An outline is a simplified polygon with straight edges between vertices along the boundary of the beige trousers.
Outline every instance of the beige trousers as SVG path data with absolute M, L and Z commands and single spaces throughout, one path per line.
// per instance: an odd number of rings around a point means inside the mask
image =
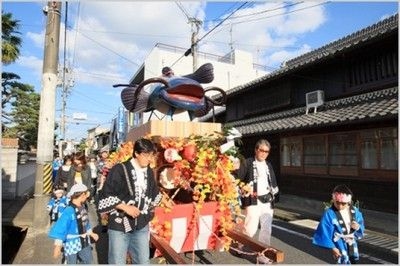
M 245 228 L 245 232 L 248 236 L 253 237 L 257 233 L 258 226 L 260 222 L 260 230 L 258 238 L 259 241 L 269 246 L 270 246 L 272 229 L 273 214 L 273 210 L 270 203 L 263 203 L 258 200 L 257 205 L 251 205 L 245 208 L 246 215 L 244 227 Z

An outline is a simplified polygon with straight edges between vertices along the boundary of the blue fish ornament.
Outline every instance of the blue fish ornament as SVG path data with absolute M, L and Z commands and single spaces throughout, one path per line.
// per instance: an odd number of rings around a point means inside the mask
M 174 76 L 167 78 L 160 77 L 150 78 L 142 82 L 138 85 L 129 85 L 120 84 L 114 85 L 114 87 L 123 86 L 127 87 L 121 91 L 121 99 L 125 108 L 131 112 L 147 112 L 156 110 L 168 116 L 172 120 L 173 115 L 182 112 L 187 111 L 191 121 L 196 117 L 200 117 L 205 115 L 216 106 L 221 106 L 225 104 L 226 100 L 226 95 L 225 91 L 217 87 L 211 87 L 204 89 L 200 83 L 211 83 L 214 79 L 212 63 L 208 63 L 203 65 L 193 73 L 183 76 Z M 216 91 L 222 94 L 221 101 L 216 101 L 205 94 L 210 91 Z M 148 91 L 144 90 L 145 85 L 154 84 Z

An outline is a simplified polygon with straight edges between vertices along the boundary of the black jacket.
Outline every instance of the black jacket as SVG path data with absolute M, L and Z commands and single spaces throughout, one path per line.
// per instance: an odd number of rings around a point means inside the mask
M 257 183 L 255 182 L 254 175 L 253 164 L 256 158 L 252 157 L 242 162 L 238 170 L 237 174 L 239 179 L 246 184 L 252 183 L 253 187 L 253 195 L 246 197 L 242 195 L 240 198 L 242 204 L 242 208 L 252 205 L 256 205 L 257 203 L 257 189 Z M 278 187 L 275 174 L 271 163 L 267 161 L 266 162 L 270 172 L 270 185 L 273 190 L 273 197 L 274 201 L 279 190 Z M 273 201 L 271 205 L 273 208 Z
M 162 196 L 156 183 L 153 171 L 149 166 L 147 169 L 147 187 L 145 192 L 139 197 L 137 184 L 135 176 L 134 177 L 135 170 L 130 160 L 123 163 L 125 166 L 128 174 L 132 189 L 133 195 L 131 196 L 125 174 L 122 164 L 117 164 L 113 166 L 108 174 L 101 193 L 99 197 L 98 211 L 101 213 L 109 213 L 108 228 L 111 229 L 124 232 L 128 232 L 134 230 L 139 230 L 146 226 L 154 216 L 154 207 L 160 203 Z M 141 213 L 136 219 L 115 208 L 119 203 L 132 204 L 140 209 Z M 129 225 L 125 223 L 129 221 Z

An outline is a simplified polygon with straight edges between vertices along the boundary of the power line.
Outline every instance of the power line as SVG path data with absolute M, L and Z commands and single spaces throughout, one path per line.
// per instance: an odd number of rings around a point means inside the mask
M 201 38 L 195 41 L 193 45 L 192 46 L 196 45 L 208 35 L 214 31 L 217 28 L 225 21 L 229 19 L 234 19 L 239 17 L 232 17 L 234 13 L 243 8 L 247 3 L 248 2 L 246 2 L 242 4 L 242 5 L 221 21 Z M 139 67 L 140 67 L 139 64 L 110 49 L 104 45 L 85 34 L 82 32 L 85 30 L 78 30 L 77 28 L 76 32 L 96 43 L 102 47 L 131 63 Z M 252 16 L 257 15 L 261 13 L 269 12 L 275 10 L 295 5 L 297 5 L 300 3 L 293 3 L 295 4 L 291 4 L 284 6 L 286 7 L 281 7 L 273 9 L 261 11 L 253 14 L 240 16 L 241 17 L 246 16 Z M 177 5 L 185 15 L 186 17 L 190 19 L 190 17 L 188 13 L 183 7 L 181 3 L 177 2 L 175 2 Z M 184 55 L 185 56 L 186 56 L 190 54 L 192 48 L 188 49 Z M 172 65 L 173 66 L 174 65 L 184 57 L 182 56 L 176 60 Z M 92 30 L 92 32 L 102 32 L 107 33 L 107 31 L 100 31 Z M 127 34 L 128 33 L 113 32 L 115 33 L 123 34 Z M 242 22 L 238 22 L 234 24 L 244 23 Z M 88 74 L 91 75 L 97 75 L 95 74 Z M 75 29 L 70 28 L 73 30 Z M 246 22 L 249 20 L 245 21 Z M 147 35 L 150 36 L 152 35 Z
M 233 14 L 244 7 L 248 2 L 244 2 L 243 4 L 230 14 L 228 16 L 215 26 L 209 31 L 201 38 L 195 43 L 195 45 L 202 40 L 213 31 L 218 27 L 225 21 L 230 18 Z
M 269 16 L 254 19 L 250 19 L 238 22 L 232 23 L 233 24 L 239 24 L 251 22 L 260 20 L 274 17 L 281 16 L 296 12 L 304 10 L 311 8 L 313 8 L 317 6 L 324 5 L 329 3 L 332 1 L 326 1 L 328 2 L 319 3 L 315 5 L 309 6 L 306 7 L 293 10 L 282 13 Z
M 184 14 L 186 16 L 187 20 L 190 20 L 191 17 L 190 17 L 180 2 L 176 1 L 175 2 L 176 4 Z
M 282 13 L 265 17 L 260 18 L 256 19 L 241 21 L 237 22 L 233 22 L 229 24 L 223 25 L 223 27 L 230 26 L 231 28 L 233 24 L 234 25 L 248 22 L 265 19 L 265 18 L 269 18 L 277 16 L 281 16 L 298 11 L 302 11 L 300 10 L 311 8 L 322 4 L 319 4 L 316 5 L 307 7 L 300 9 L 289 11 Z M 289 7 L 303 3 L 305 2 L 303 0 L 302 2 L 294 3 L 295 4 L 290 4 L 272 9 L 265 10 L 257 12 L 250 14 L 239 16 L 233 17 L 229 19 L 231 20 L 235 20 L 233 19 L 241 18 L 249 16 L 254 16 L 259 15 L 259 14 L 286 8 Z M 327 1 L 329 2 L 321 3 L 323 4 L 328 3 L 331 1 Z M 219 31 L 220 32 L 222 29 Z
M 114 115 L 114 113 L 108 112 L 95 111 L 91 109 L 88 109 L 76 108 L 69 107 L 65 109 L 70 110 L 76 110 L 82 112 L 89 112 L 94 113 L 105 114 L 109 114 Z M 61 110 L 57 110 L 55 111 L 59 111 Z
M 249 14 L 242 15 L 238 16 L 234 16 L 229 19 L 232 20 L 247 17 L 252 16 L 256 16 L 261 14 L 278 10 L 287 8 L 293 6 L 298 5 L 304 3 L 304 1 L 300 1 L 302 2 L 299 2 L 288 4 L 284 6 L 280 6 L 272 9 L 268 9 L 256 12 Z
M 95 33 L 114 34 L 131 36 L 141 36 L 150 37 L 154 37 L 161 38 L 159 37 L 172 38 L 170 37 L 179 38 L 186 38 L 186 36 L 180 35 L 162 34 L 150 34 L 138 33 L 120 32 L 113 31 L 95 30 L 90 30 L 80 29 L 79 32 L 88 32 Z
M 65 122 L 69 124 L 82 125 L 99 125 L 99 123 L 97 122 L 88 122 L 76 121 L 72 120 L 71 121 L 67 121 Z M 112 122 L 109 122 L 106 124 L 110 123 Z M 107 123 L 102 123 L 105 124 Z
M 83 71 L 76 71 L 76 73 L 78 73 L 91 76 L 99 77 L 99 78 L 112 80 L 113 79 L 119 79 L 122 77 L 115 75 L 109 75 L 101 73 L 95 73 Z
M 252 46 L 268 48 L 274 48 L 279 49 L 277 48 L 288 49 L 292 49 L 294 50 L 299 49 L 302 47 L 294 46 L 280 46 L 262 45 L 257 45 L 244 43 L 238 42 L 236 42 L 234 43 L 243 46 Z M 206 43 L 211 43 L 226 44 L 226 42 L 218 41 L 206 41 Z
M 85 34 L 81 31 L 76 30 L 71 28 L 71 30 L 74 30 L 81 34 L 84 37 L 92 41 L 100 46 L 105 49 L 111 52 L 121 58 L 124 59 L 129 62 L 135 65 L 139 68 L 142 66 L 138 64 L 140 63 L 137 63 L 124 56 L 113 50 L 104 45 L 90 37 Z M 155 75 L 157 75 L 156 73 Z
M 90 37 L 80 31 L 77 32 L 79 33 L 83 36 L 97 44 L 103 48 L 111 52 L 121 58 L 124 59 L 129 62 L 139 67 L 141 66 L 137 63 L 133 61 L 118 53 L 104 45 Z
M 77 29 L 75 32 L 75 38 L 73 50 L 72 63 L 72 67 L 74 67 L 75 61 L 76 52 L 77 36 L 78 32 L 77 30 L 79 29 L 80 15 L 80 9 L 81 5 L 80 4 L 80 0 L 78 3 L 77 21 L 76 27 Z M 66 24 L 65 27 L 67 26 Z
M 235 6 L 239 3 L 237 2 L 228 8 L 223 12 L 222 11 L 222 15 L 218 16 L 218 18 L 217 19 L 205 20 L 204 19 L 204 23 L 215 22 L 223 20 L 219 17 L 221 17 L 225 14 L 231 12 L 229 11 L 233 10 L 234 6 Z
M 195 46 L 209 34 L 222 24 L 222 23 L 230 17 L 236 12 L 245 6 L 248 2 L 245 2 L 230 14 L 223 20 L 215 26 L 209 31 L 201 38 L 197 40 L 193 43 L 192 42 L 191 48 L 190 48 L 179 58 L 171 65 L 173 66 L 185 56 L 187 56 L 192 53 L 192 50 L 194 46 Z
M 287 14 L 296 12 L 315 7 L 317 6 L 326 4 L 331 2 L 332 1 L 327 1 L 325 2 L 316 4 L 316 5 L 304 7 L 304 8 L 297 9 L 290 11 L 286 11 L 282 13 L 264 17 L 253 19 L 249 19 L 242 21 L 237 22 L 233 22 L 230 24 L 223 25 L 223 27 L 230 26 L 234 25 L 239 24 L 255 21 L 269 18 L 279 16 L 283 16 Z M 234 17 L 230 18 L 231 20 L 244 17 L 251 16 L 259 15 L 260 13 L 264 13 L 281 9 L 297 5 L 303 3 L 304 3 L 304 1 L 296 3 L 286 5 L 286 6 L 274 8 L 275 9 L 270 9 L 250 14 Z
M 315 5 L 305 7 L 289 11 L 286 11 L 282 13 L 255 19 L 247 19 L 243 21 L 235 22 L 232 23 L 228 25 L 223 25 L 232 27 L 232 25 L 235 25 L 250 22 L 269 18 L 279 16 L 283 16 L 292 13 L 315 7 L 320 5 L 324 5 L 329 3 L 332 1 L 327 1 L 325 2 L 319 3 Z M 258 12 L 246 15 L 240 16 L 241 17 L 259 15 L 260 13 L 264 13 L 281 9 L 297 5 L 303 3 L 305 1 L 297 3 L 291 4 L 286 5 L 282 7 L 278 7 L 274 9 L 271 9 Z M 297 49 L 294 47 L 286 47 L 288 48 Z M 233 17 L 230 19 L 234 19 L 239 17 Z M 278 48 L 286 48 L 284 47 L 275 47 Z
M 75 90 L 72 91 L 88 99 L 97 104 L 102 106 L 104 109 L 105 105 L 106 107 L 107 105 L 96 100 L 92 97 L 90 97 L 84 94 L 79 91 Z M 112 108 L 115 108 L 113 107 L 109 106 Z

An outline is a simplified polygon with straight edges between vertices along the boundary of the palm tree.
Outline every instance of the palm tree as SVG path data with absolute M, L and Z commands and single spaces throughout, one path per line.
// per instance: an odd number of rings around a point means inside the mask
M 22 33 L 17 31 L 19 27 L 19 20 L 14 20 L 11 13 L 2 13 L 2 64 L 9 64 L 15 62 L 18 58 L 20 54 L 20 48 L 22 43 L 22 39 L 17 35 Z

